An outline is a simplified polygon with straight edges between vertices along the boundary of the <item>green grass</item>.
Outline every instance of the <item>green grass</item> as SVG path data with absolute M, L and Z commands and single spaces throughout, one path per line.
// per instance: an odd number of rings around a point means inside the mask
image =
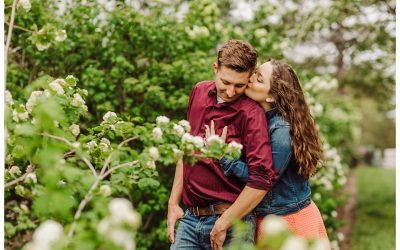
M 356 213 L 356 221 L 351 240 L 350 250 L 395 250 L 395 230 L 396 226 L 395 213 L 396 198 L 395 169 L 389 169 L 366 167 L 359 167 L 356 171 L 358 177 L 357 181 L 358 191 L 358 201 Z

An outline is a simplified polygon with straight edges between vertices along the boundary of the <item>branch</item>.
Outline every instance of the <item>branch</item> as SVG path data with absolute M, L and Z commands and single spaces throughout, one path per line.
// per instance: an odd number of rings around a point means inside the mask
M 104 174 L 100 177 L 103 179 L 113 172 L 114 171 L 118 169 L 126 166 L 135 165 L 139 163 L 139 161 L 137 160 L 135 161 L 133 161 L 120 164 L 115 166 L 110 169 Z
M 105 171 L 106 171 L 107 167 L 109 164 L 116 151 L 115 149 L 107 158 L 100 173 L 100 175 L 104 175 Z M 119 149 L 125 144 L 133 140 L 137 139 L 137 136 L 133 137 L 132 137 L 125 140 L 120 143 L 117 147 L 117 149 Z
M 120 164 L 112 168 L 103 175 L 101 175 L 97 177 L 95 182 L 91 187 L 87 194 L 86 194 L 84 199 L 80 202 L 78 209 L 75 214 L 74 216 L 74 220 L 68 233 L 68 237 L 71 238 L 75 229 L 77 222 L 77 221 L 80 217 L 82 212 L 85 207 L 90 201 L 92 198 L 92 194 L 99 184 L 107 175 L 118 169 L 129 165 L 136 164 L 140 161 L 131 161 L 133 162 L 129 162 L 121 164 Z
M 91 187 L 87 194 L 86 194 L 84 199 L 80 202 L 78 209 L 75 214 L 74 217 L 74 221 L 68 233 L 68 237 L 71 238 L 75 229 L 78 218 L 79 219 L 84 208 L 90 200 L 91 200 L 93 191 L 95 190 L 102 179 L 103 178 L 97 178 L 95 182 Z
M 61 141 L 65 142 L 67 144 L 72 147 L 74 147 L 72 143 L 65 138 L 63 137 L 53 135 L 45 133 L 39 133 L 39 135 L 43 135 L 43 136 L 47 137 Z
M 34 31 L 24 28 L 20 26 L 14 25 L 13 27 L 20 30 L 31 33 L 34 33 Z M 6 21 L 5 22 L 6 24 L 10 26 L 10 23 Z
M 18 178 L 5 184 L 4 187 L 4 188 L 8 188 L 24 180 L 25 180 L 25 179 L 28 174 L 33 172 L 33 168 L 28 168 L 26 171 L 26 173 Z
M 69 146 L 74 147 L 72 143 L 66 139 L 62 137 L 57 136 L 48 134 L 46 133 L 40 133 L 40 135 L 41 135 L 58 140 L 62 141 L 69 145 Z M 86 164 L 92 172 L 95 177 L 99 176 L 98 175 L 94 167 L 89 160 L 85 157 L 81 155 L 80 156 L 80 157 Z
M 12 34 L 14 23 L 16 9 L 18 1 L 19 0 L 14 0 L 13 3 L 12 7 L 12 11 L 10 19 L 10 23 L 7 35 L 7 39 L 5 47 L 4 56 L 4 65 L 5 69 L 4 74 L 4 82 L 6 82 L 8 58 L 8 51 L 10 46 Z

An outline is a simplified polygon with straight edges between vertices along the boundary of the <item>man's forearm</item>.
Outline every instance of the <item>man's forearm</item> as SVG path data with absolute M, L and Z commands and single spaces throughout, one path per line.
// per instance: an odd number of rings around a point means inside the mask
M 181 200 L 183 188 L 183 161 L 181 160 L 180 159 L 177 163 L 175 173 L 172 190 L 171 189 L 171 194 L 169 200 L 169 204 L 179 204 Z
M 261 201 L 267 193 L 267 190 L 262 190 L 256 189 L 246 186 L 245 187 L 234 203 L 221 215 L 220 219 L 224 222 L 223 225 L 226 229 L 230 227 L 233 219 L 238 218 L 242 218 L 256 207 Z

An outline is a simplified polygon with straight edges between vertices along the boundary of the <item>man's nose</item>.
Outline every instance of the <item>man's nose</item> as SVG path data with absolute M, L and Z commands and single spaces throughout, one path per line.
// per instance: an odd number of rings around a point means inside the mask
M 234 96 L 236 92 L 235 93 L 235 88 L 233 87 L 228 87 L 226 91 L 226 92 L 228 96 L 229 98 L 230 96 L 230 98 Z

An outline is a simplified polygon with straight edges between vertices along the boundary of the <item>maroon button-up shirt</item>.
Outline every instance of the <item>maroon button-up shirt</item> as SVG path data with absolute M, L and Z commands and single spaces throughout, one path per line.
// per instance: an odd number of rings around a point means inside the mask
M 249 172 L 249 176 L 247 184 L 241 182 L 234 176 L 225 176 L 222 169 L 217 161 L 207 159 L 201 160 L 193 165 L 185 164 L 183 170 L 184 185 L 183 192 L 183 200 L 185 205 L 190 206 L 206 206 L 221 201 L 233 203 L 246 185 L 252 188 L 264 190 L 270 190 L 272 186 L 273 180 L 279 175 L 272 169 L 272 158 L 266 119 L 264 110 L 261 106 L 244 95 L 232 102 L 226 103 L 217 103 L 217 95 L 215 81 L 204 81 L 197 84 L 193 89 L 190 97 L 187 116 L 191 126 L 191 135 L 205 137 L 205 124 L 209 125 L 212 119 L 214 120 L 216 133 L 221 134 L 223 127 L 228 126 L 227 142 L 235 141 L 243 145 L 242 156 L 242 160 L 248 164 Z

